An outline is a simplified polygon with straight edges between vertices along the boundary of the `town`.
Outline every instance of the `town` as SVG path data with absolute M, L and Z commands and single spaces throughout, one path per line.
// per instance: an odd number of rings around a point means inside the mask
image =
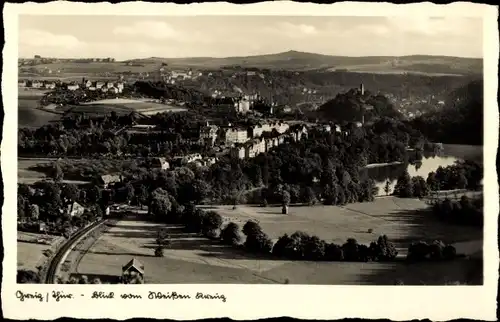
M 115 58 L 106 53 L 102 57 L 62 58 L 37 52 L 18 60 L 18 92 L 17 283 L 59 284 L 171 284 L 176 283 L 434 285 L 481 285 L 483 232 L 483 96 L 482 59 L 424 56 L 380 57 L 340 57 L 293 51 L 276 54 L 219 58 Z M 226 300 L 224 295 L 199 293 L 196 298 Z

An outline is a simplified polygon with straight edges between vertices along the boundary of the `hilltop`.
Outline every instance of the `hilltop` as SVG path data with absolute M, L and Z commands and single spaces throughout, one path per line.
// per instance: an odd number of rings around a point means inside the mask
M 231 67 L 296 70 L 314 70 L 321 69 L 327 71 L 342 71 L 384 73 L 414 73 L 437 74 L 453 74 L 460 75 L 481 74 L 483 66 L 482 59 L 439 56 L 432 56 L 418 55 L 397 57 L 387 56 L 372 56 L 360 57 L 334 56 L 303 52 L 291 51 L 273 54 L 239 57 L 216 58 L 208 57 L 176 58 L 165 58 L 153 57 L 141 59 L 135 59 L 124 62 L 147 65 L 155 64 L 165 64 L 174 67 L 218 68 Z

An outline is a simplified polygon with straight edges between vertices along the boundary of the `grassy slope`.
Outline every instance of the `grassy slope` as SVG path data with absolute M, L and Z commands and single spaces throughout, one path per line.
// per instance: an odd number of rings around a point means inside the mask
M 47 124 L 51 122 L 59 120 L 61 117 L 61 115 L 38 109 L 37 108 L 40 97 L 36 96 L 26 97 L 28 96 L 23 96 L 18 98 L 18 123 L 19 127 L 31 127 L 36 128 Z
M 173 226 L 167 226 L 172 242 L 172 246 L 164 251 L 165 258 L 154 257 L 154 240 L 160 225 L 143 221 L 137 217 L 120 221 L 97 241 L 80 263 L 76 273 L 91 276 L 97 275 L 102 280 L 111 280 L 119 274 L 122 265 L 134 257 L 143 262 L 146 269 L 146 283 L 283 283 L 287 279 L 296 284 L 394 284 L 398 279 L 407 284 L 441 284 L 454 281 L 465 281 L 471 265 L 470 261 L 448 263 L 407 265 L 400 263 L 326 263 L 264 259 L 223 246 L 216 242 L 187 234 Z M 349 209 L 338 207 L 293 207 L 289 216 L 277 214 L 279 207 L 257 208 L 240 206 L 236 211 L 230 209 L 220 210 L 223 214 L 230 213 L 241 218 L 242 222 L 251 218 L 258 218 L 265 232 L 274 238 L 285 232 L 291 233 L 299 229 L 340 243 L 349 237 L 355 237 L 361 242 L 371 241 L 384 232 L 400 245 L 407 245 L 410 239 L 430 239 L 441 238 L 448 242 L 480 238 L 481 233 L 465 227 L 450 227 L 418 217 L 412 210 L 418 209 L 425 205 L 417 200 L 395 201 L 387 199 L 369 203 L 347 205 Z M 376 229 L 373 235 L 361 229 L 369 227 Z
M 253 67 L 275 69 L 304 70 L 320 69 L 325 68 L 346 69 L 354 71 L 379 72 L 413 72 L 447 74 L 461 74 L 482 73 L 482 59 L 476 59 L 438 56 L 370 57 L 355 57 L 333 56 L 292 51 L 283 53 L 266 55 L 243 57 L 213 58 L 206 57 L 198 58 L 160 58 L 156 57 L 130 60 L 143 66 L 127 66 L 125 62 L 101 63 L 60 63 L 35 66 L 40 68 L 60 69 L 64 75 L 73 75 L 111 72 L 147 72 L 158 70 L 162 63 L 166 63 L 171 67 L 190 67 L 206 69 L 218 68 L 237 65 L 244 67 Z M 397 60 L 397 64 L 392 64 Z

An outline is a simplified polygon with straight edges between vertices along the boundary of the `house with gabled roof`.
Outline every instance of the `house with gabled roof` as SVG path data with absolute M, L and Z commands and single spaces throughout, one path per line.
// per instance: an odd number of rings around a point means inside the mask
M 121 182 L 121 180 L 120 176 L 116 175 L 103 175 L 97 178 L 98 184 L 102 186 L 104 188 L 102 189 L 107 189 L 110 185 Z
M 134 279 L 136 281 L 144 281 L 144 266 L 141 262 L 134 258 L 127 263 L 127 264 L 122 267 L 122 282 L 125 284 L 130 284 L 134 283 Z
M 85 207 L 76 202 L 73 202 L 67 205 L 67 214 L 72 217 L 75 216 L 82 216 L 85 211 Z

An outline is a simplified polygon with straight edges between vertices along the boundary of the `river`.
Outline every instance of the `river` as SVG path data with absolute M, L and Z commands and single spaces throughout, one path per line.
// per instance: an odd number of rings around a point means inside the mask
M 436 171 L 439 166 L 445 167 L 453 164 L 459 160 L 470 160 L 483 163 L 483 146 L 457 145 L 450 145 L 444 144 L 442 152 L 435 156 L 430 156 L 424 157 L 418 164 L 403 164 L 389 165 L 370 168 L 367 168 L 362 171 L 362 176 L 368 176 L 374 180 L 379 190 L 378 195 L 384 195 L 385 193 L 384 189 L 388 178 L 391 183 L 390 188 L 391 192 L 392 192 L 396 183 L 397 179 L 403 172 L 406 168 L 411 176 L 422 176 L 425 180 L 430 172 Z

